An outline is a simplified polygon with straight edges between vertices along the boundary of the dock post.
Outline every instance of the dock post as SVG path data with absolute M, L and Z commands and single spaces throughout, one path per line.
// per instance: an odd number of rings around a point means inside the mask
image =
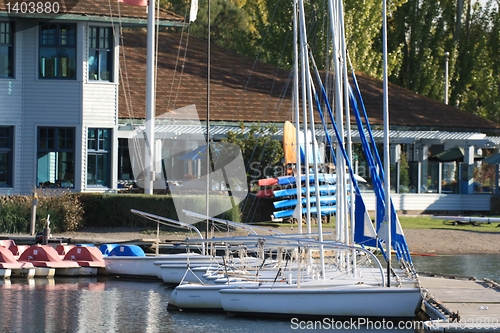
M 33 195 L 32 204 L 31 221 L 30 230 L 30 234 L 31 236 L 35 236 L 36 215 L 36 211 L 38 202 L 38 198 L 37 193 L 34 192 Z
M 47 217 L 46 226 L 43 230 L 43 244 L 46 245 L 48 244 L 48 241 L 50 237 L 50 213 Z

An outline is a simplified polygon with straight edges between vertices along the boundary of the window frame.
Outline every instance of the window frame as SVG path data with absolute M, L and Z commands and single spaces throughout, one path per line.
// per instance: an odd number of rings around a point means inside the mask
M 36 182 L 38 187 L 57 187 L 74 189 L 75 185 L 76 157 L 76 127 L 71 127 L 39 126 L 37 129 L 37 163 L 36 168 L 37 180 Z M 53 163 L 54 169 L 47 168 L 50 175 L 53 174 L 54 182 L 48 180 L 41 182 L 40 177 L 41 167 L 40 163 L 42 158 L 46 158 L 49 153 L 54 153 L 54 159 Z M 66 167 L 63 172 L 58 172 L 62 165 L 60 164 L 66 164 Z M 72 153 L 72 159 L 66 159 Z M 42 132 L 46 132 L 43 137 Z M 50 131 L 53 131 L 52 136 Z M 67 166 L 69 163 L 71 166 Z
M 55 22 L 51 21 L 49 22 L 40 23 L 38 27 L 39 31 L 38 52 L 38 79 L 43 80 L 76 80 L 78 67 L 77 65 L 78 49 L 77 50 L 78 27 L 76 23 Z M 56 57 L 48 58 L 42 58 L 43 52 L 52 50 L 56 52 Z M 52 70 L 46 60 L 53 60 Z M 64 66 L 62 59 L 67 59 L 68 65 Z M 63 76 L 64 72 L 73 71 L 69 75 Z M 66 58 L 61 56 L 64 52 L 69 56 Z M 53 33 L 50 32 L 51 26 L 55 28 Z M 48 76 L 51 72 L 56 74 L 53 76 Z M 66 51 L 71 52 L 70 56 Z M 42 65 L 42 59 L 45 60 Z M 64 34 L 63 30 L 67 31 Z
M 8 66 L 8 72 L 5 77 L 0 71 L 0 79 L 10 79 L 14 78 L 15 68 L 15 59 L 14 55 L 15 45 L 15 29 L 14 22 L 4 21 L 0 21 L 0 50 L 3 48 L 7 48 Z M 10 31 L 6 32 L 2 31 L 2 26 L 9 27 Z M 10 42 L 3 42 L 4 36 L 8 36 Z
M 87 128 L 87 157 L 86 180 L 86 186 L 89 188 L 94 188 L 98 187 L 109 188 L 111 187 L 112 167 L 112 128 Z M 90 170 L 91 166 L 93 168 L 92 179 L 89 179 Z M 104 160 L 104 164 L 100 169 L 100 161 Z M 95 136 L 91 136 L 91 132 L 95 132 Z M 104 171 L 104 177 L 100 174 Z M 89 180 L 93 180 L 93 183 L 89 183 Z M 91 146 L 91 142 L 96 144 Z M 101 182 L 97 181 L 101 180 Z
M 89 26 L 88 39 L 87 77 L 88 82 L 114 82 L 114 51 L 115 41 L 112 27 L 106 26 Z M 107 54 L 106 58 L 108 73 L 108 78 L 103 78 L 102 62 L 101 54 Z M 95 65 L 91 65 L 91 56 L 95 55 L 97 52 L 97 57 L 94 57 L 97 64 Z M 91 74 L 91 66 L 96 66 L 95 74 Z M 107 47 L 102 44 L 107 42 Z M 108 35 L 103 37 L 102 34 Z
M 2 165 L 2 158 L 0 158 L 0 189 L 13 187 L 14 174 L 14 170 L 13 166 L 14 162 L 14 126 L 0 126 L 0 155 L 5 155 L 6 159 L 5 165 Z M 2 181 L 3 176 L 2 173 L 6 174 L 5 182 Z M 3 140 L 7 140 L 7 144 L 2 144 L 6 141 Z M 3 167 L 5 169 L 2 171 Z

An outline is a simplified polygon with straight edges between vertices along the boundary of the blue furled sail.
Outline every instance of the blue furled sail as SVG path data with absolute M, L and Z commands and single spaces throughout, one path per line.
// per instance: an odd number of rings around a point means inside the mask
M 357 180 L 354 176 L 354 172 L 346 151 L 343 145 L 343 141 L 333 117 L 333 113 L 327 97 L 327 95 L 318 71 L 316 66 L 314 64 L 314 68 L 317 80 L 321 88 L 323 98 L 324 98 L 329 117 L 334 129 L 337 141 L 348 168 L 349 173 L 355 195 L 355 201 L 354 242 L 360 245 L 379 247 L 385 257 L 385 253 L 383 247 L 378 244 L 377 235 L 373 226 L 369 215 L 364 204 L 359 188 Z M 313 85 L 314 94 L 316 98 L 316 105 L 322 119 L 323 119 L 323 112 Z
M 356 90 L 357 99 L 350 90 L 350 97 L 362 143 L 363 150 L 365 154 L 370 171 L 377 200 L 377 231 L 381 234 L 381 223 L 385 214 L 385 199 L 382 179 L 384 179 L 384 173 L 381 161 L 376 148 L 375 143 L 363 101 L 355 75 L 353 70 L 352 74 L 354 86 Z M 391 235 L 391 245 L 394 249 L 398 260 L 403 259 L 411 264 L 412 260 L 410 254 L 402 228 L 392 201 L 390 203 Z M 366 134 L 361 119 L 360 112 L 358 106 L 359 101 L 365 119 L 366 127 Z M 371 148 L 365 134 L 369 135 L 372 146 Z

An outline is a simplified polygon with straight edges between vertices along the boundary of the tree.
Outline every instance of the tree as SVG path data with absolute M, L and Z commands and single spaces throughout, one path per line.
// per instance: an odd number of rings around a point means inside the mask
M 475 0 L 394 0 L 388 2 L 388 81 L 439 101 L 444 101 L 444 74 L 445 52 L 449 52 L 449 96 L 450 104 L 468 112 L 496 121 L 500 121 L 500 60 L 498 56 L 500 28 L 498 9 L 498 0 L 489 0 L 484 8 Z M 293 68 L 292 26 L 293 10 L 292 2 L 277 0 L 211 0 L 211 37 L 214 43 L 261 61 L 285 68 Z M 382 79 L 382 4 L 380 0 L 344 1 L 345 36 L 349 56 L 355 70 Z M 332 54 L 330 27 L 327 2 L 312 0 L 304 3 L 309 45 L 319 69 L 330 68 Z M 208 25 L 207 0 L 200 0 L 198 19 L 190 25 L 190 33 L 206 39 Z M 183 0 L 162 1 L 164 7 L 185 16 L 190 4 Z
M 251 126 L 247 134 L 245 134 L 245 126 L 240 124 L 241 130 L 236 132 L 229 131 L 224 141 L 238 145 L 241 149 L 246 169 L 248 183 L 251 185 L 260 179 L 266 176 L 273 176 L 274 171 L 278 168 L 283 167 L 283 148 L 281 142 L 271 137 L 276 131 L 276 127 L 272 126 L 263 127 L 255 125 Z

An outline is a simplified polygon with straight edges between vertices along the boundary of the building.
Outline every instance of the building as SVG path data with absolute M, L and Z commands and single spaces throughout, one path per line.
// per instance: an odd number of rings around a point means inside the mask
M 115 1 L 87 0 L 78 2 L 65 1 L 47 2 L 41 13 L 30 13 L 31 9 L 23 7 L 24 2 L 15 2 L 19 7 L 14 7 L 13 3 L 1 2 L 0 8 L 0 116 L 0 194 L 28 194 L 38 187 L 53 187 L 66 188 L 77 191 L 114 191 L 117 186 L 116 170 L 118 148 L 116 144 L 118 120 L 119 68 L 119 30 L 124 27 L 145 26 L 147 16 L 143 7 L 120 5 Z M 163 25 L 174 26 L 183 24 L 182 18 L 167 12 L 161 12 Z
M 5 3 L 0 4 L 0 88 L 3 92 L 0 98 L 0 194 L 28 194 L 38 187 L 53 187 L 85 192 L 116 192 L 122 184 L 135 181 L 132 165 L 137 161 L 130 157 L 129 140 L 144 129 L 145 105 L 146 31 L 128 28 L 146 26 L 146 9 L 99 0 L 88 0 L 77 4 L 60 15 L 9 13 Z M 189 118 L 183 117 L 183 110 L 194 106 L 203 125 L 209 116 L 211 137 L 216 140 L 222 137 L 230 130 L 239 130 L 242 124 L 274 124 L 279 127 L 287 120 L 292 120 L 291 87 L 291 73 L 212 45 L 210 68 L 210 108 L 207 108 L 207 42 L 178 32 L 160 32 L 158 45 L 156 102 L 157 132 L 168 133 L 173 140 L 159 148 L 164 159 L 195 147 L 203 136 L 203 130 Z M 410 163 L 415 163 L 416 185 L 413 191 L 396 195 L 394 200 L 401 211 L 447 210 L 450 204 L 468 210 L 488 210 L 489 197 L 474 195 L 472 172 L 468 172 L 466 179 L 467 186 L 450 196 L 439 185 L 434 192 L 422 186 L 428 177 L 442 179 L 442 164 L 435 171 L 428 161 L 429 157 L 455 146 L 464 147 L 466 162 L 479 149 L 495 149 L 500 142 L 498 125 L 390 84 L 389 90 L 392 156 L 397 163 L 400 150 L 407 152 Z M 382 84 L 379 80 L 357 73 L 359 84 L 376 138 L 382 139 Z M 179 27 L 184 24 L 182 18 L 167 12 L 161 12 L 162 27 Z M 427 191 L 426 196 L 407 197 Z M 354 141 L 359 140 L 359 133 L 353 131 Z M 196 165 L 186 162 L 186 167 L 195 169 Z M 474 163 L 467 163 L 468 171 Z

